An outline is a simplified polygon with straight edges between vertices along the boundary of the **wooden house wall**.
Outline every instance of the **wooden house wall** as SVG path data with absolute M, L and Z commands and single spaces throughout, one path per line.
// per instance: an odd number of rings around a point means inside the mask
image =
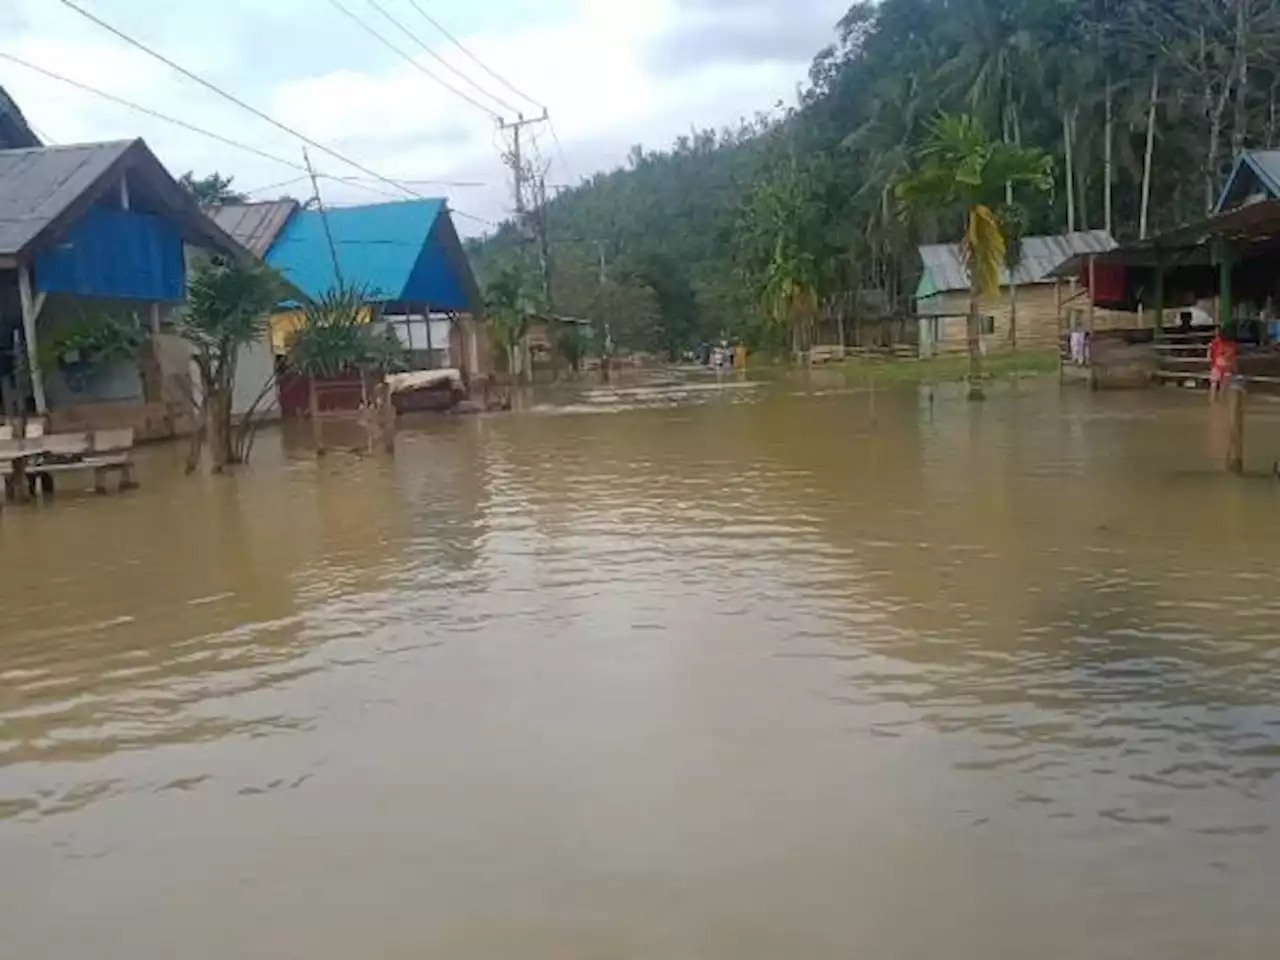
M 1069 329 L 1073 318 L 1083 325 L 1088 322 L 1089 297 L 1085 292 L 1073 293 L 1068 284 L 1062 286 L 1061 332 L 1057 294 L 1052 283 L 1019 286 L 1017 293 L 1017 331 L 1019 347 L 1051 349 L 1058 345 L 1060 334 Z M 966 291 L 952 291 L 933 295 L 916 303 L 923 328 L 928 315 L 944 315 L 939 319 L 936 353 L 960 352 L 966 349 L 966 316 L 969 296 Z M 994 330 L 981 338 L 988 353 L 1008 348 L 1012 312 L 1008 289 L 1004 287 L 995 295 L 983 299 L 982 312 L 993 319 Z M 1094 330 L 1134 327 L 1138 325 L 1136 315 L 1100 309 L 1094 312 Z

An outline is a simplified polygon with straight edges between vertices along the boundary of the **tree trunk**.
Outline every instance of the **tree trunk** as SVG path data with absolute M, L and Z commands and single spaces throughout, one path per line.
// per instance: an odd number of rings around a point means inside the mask
M 314 375 L 308 377 L 308 404 L 313 436 L 313 444 L 317 457 L 323 457 L 325 453 L 323 435 L 323 429 L 316 378 Z
M 1109 235 L 1113 229 L 1113 176 L 1114 172 L 1113 155 L 1113 96 L 1114 92 L 1110 74 L 1108 74 L 1105 87 L 1104 111 L 1105 115 L 1104 128 L 1104 227 Z
M 1272 82 L 1269 91 L 1268 109 L 1265 144 L 1268 149 L 1274 148 L 1277 123 L 1277 103 L 1276 98 L 1277 84 L 1280 80 Z
M 1066 227 L 1068 232 L 1074 232 L 1076 225 L 1075 191 L 1072 134 L 1070 112 L 1064 108 L 1061 118 L 1063 136 L 1065 165 L 1064 174 L 1066 193 L 1066 206 L 1067 210 Z
M 1012 106 L 1008 101 L 1007 94 L 1002 110 L 1002 139 L 1007 144 L 1011 143 L 1012 131 Z M 1006 181 L 1004 186 L 1005 192 L 1005 204 L 1010 207 L 1013 203 L 1013 185 L 1011 181 Z
M 1155 129 L 1156 129 L 1156 112 L 1159 93 L 1159 65 L 1153 67 L 1148 111 L 1140 208 L 1140 224 L 1139 229 L 1140 239 L 1146 239 L 1148 234 L 1149 214 Z
M 1246 43 L 1248 22 L 1246 17 L 1247 5 L 1243 0 L 1237 0 L 1236 9 L 1235 40 L 1235 51 L 1238 61 L 1232 134 L 1233 156 L 1239 156 L 1246 146 L 1248 121 L 1248 59 Z
M 230 443 L 224 411 L 229 405 L 223 395 L 221 384 L 210 384 L 211 395 L 207 395 L 205 400 L 208 438 L 212 469 L 215 474 L 224 472 L 229 463 L 229 447 Z
M 1222 110 L 1215 107 L 1210 118 L 1205 177 L 1205 208 L 1207 213 L 1211 213 L 1216 205 L 1218 190 Z M 1221 100 L 1222 105 L 1225 106 L 1225 100 Z
M 1087 202 L 1088 173 L 1083 156 L 1075 156 L 1075 144 L 1079 110 L 1078 105 L 1072 109 L 1071 120 L 1071 133 L 1073 145 L 1073 164 L 1076 176 L 1076 195 L 1079 206 L 1079 217 L 1077 223 L 1078 230 L 1089 230 L 1089 222 Z
M 1010 313 L 1009 342 L 1012 351 L 1016 352 L 1018 348 L 1017 329 L 1018 317 L 1017 284 L 1011 270 L 1010 273 L 1009 293 Z
M 982 360 L 980 338 L 980 300 L 976 291 L 971 290 L 968 315 L 966 319 L 966 335 L 969 361 L 968 384 L 968 400 L 979 401 L 985 399 L 982 384 Z

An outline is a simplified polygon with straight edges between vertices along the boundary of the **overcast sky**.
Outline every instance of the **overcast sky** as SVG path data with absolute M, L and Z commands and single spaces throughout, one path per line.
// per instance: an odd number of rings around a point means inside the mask
M 413 8 L 415 3 L 517 89 L 549 107 L 563 155 L 546 129 L 534 132 L 555 183 L 569 183 L 622 162 L 631 144 L 660 148 L 693 127 L 721 126 L 792 99 L 813 54 L 831 39 L 846 0 L 376 0 L 428 48 L 507 104 L 495 102 L 437 62 L 367 0 L 337 0 L 407 54 L 503 116 L 539 111 L 483 72 Z M 479 182 L 481 186 L 414 185 L 422 194 L 448 196 L 453 207 L 492 220 L 506 215 L 512 204 L 493 117 L 450 92 L 384 47 L 326 0 L 229 0 L 201 4 L 156 0 L 75 0 L 78 4 L 301 132 L 393 180 Z M 55 0 L 0 0 L 0 51 L 300 163 L 301 144 L 118 40 Z M 0 59 L 0 80 L 41 135 L 56 143 L 143 136 L 171 171 L 223 172 L 242 190 L 256 190 L 301 176 L 291 168 L 135 113 Z M 381 197 L 349 184 L 327 181 L 321 187 L 330 203 L 375 202 Z M 313 150 L 314 163 L 324 174 L 365 175 Z M 307 186 L 295 183 L 255 194 L 266 199 Z M 465 232 L 483 228 L 460 220 Z

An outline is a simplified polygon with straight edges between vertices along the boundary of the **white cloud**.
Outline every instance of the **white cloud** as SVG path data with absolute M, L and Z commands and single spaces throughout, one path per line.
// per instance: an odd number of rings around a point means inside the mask
M 149 0 L 119 0 L 91 9 L 294 127 L 377 171 L 397 179 L 485 181 L 486 188 L 417 188 L 429 194 L 448 193 L 454 207 L 496 220 L 511 204 L 493 119 L 447 91 L 371 39 L 326 4 L 308 0 L 231 0 L 209 17 L 189 5 Z M 551 179 L 562 183 L 621 162 L 632 142 L 661 147 L 692 127 L 722 126 L 791 97 L 811 54 L 829 39 L 828 16 L 804 18 L 813 35 L 808 47 L 791 32 L 781 53 L 738 51 L 731 57 L 686 58 L 679 70 L 664 68 L 655 50 L 685 50 L 692 32 L 707 24 L 706 4 L 664 0 L 627 4 L 603 0 L 541 4 L 536 12 L 521 0 L 503 0 L 503 4 L 426 4 L 485 63 L 550 108 L 569 168 L 546 130 L 531 134 L 541 154 L 555 163 Z M 48 0 L 19 0 L 0 41 L 0 49 L 285 158 L 301 161 L 300 143 L 196 86 Z M 37 127 L 62 142 L 143 135 L 172 170 L 217 170 L 235 175 L 239 187 L 251 188 L 296 177 L 290 169 L 129 111 L 0 61 L 0 79 Z M 431 30 L 403 0 L 380 0 L 444 58 L 507 101 L 516 98 Z M 377 198 L 357 187 L 329 182 L 325 193 L 337 203 Z M 371 23 L 408 52 L 421 52 L 370 9 L 364 9 Z M 312 150 L 317 166 L 330 173 L 364 175 Z M 448 78 L 441 65 L 423 56 L 422 64 Z M 343 0 L 355 10 L 361 0 Z

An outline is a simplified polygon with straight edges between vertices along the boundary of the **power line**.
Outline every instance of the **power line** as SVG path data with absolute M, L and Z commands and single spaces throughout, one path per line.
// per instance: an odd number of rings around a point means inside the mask
M 415 59 L 389 41 L 384 36 L 355 14 L 339 0 L 329 0 L 330 5 L 348 17 L 362 29 L 376 39 L 384 46 L 405 60 L 425 75 L 498 121 L 502 118 L 499 114 L 429 70 Z M 65 3 L 70 0 L 60 0 Z
M 481 223 L 488 226 L 497 228 L 501 225 L 490 220 L 471 214 L 465 212 L 449 205 L 447 209 L 452 213 L 458 216 Z
M 556 148 L 566 172 L 573 177 L 573 172 L 557 132 L 553 121 L 548 112 L 548 123 Z
M 398 182 L 414 185 L 426 185 L 473 188 L 489 187 L 493 184 L 481 181 L 464 181 L 429 179 L 402 178 Z M 354 177 L 349 179 L 357 181 L 366 178 Z
M 249 195 L 271 191 L 293 185 L 309 178 L 306 175 L 279 182 L 270 184 L 252 189 L 242 191 L 245 195 Z
M 4 59 L 52 79 L 151 117 L 177 126 L 235 148 L 305 173 L 307 169 L 301 164 L 160 112 L 75 80 L 0 50 L 0 58 Z M 337 180 L 359 188 L 388 197 L 401 198 L 403 193 L 392 194 L 359 182 L 360 178 L 344 177 L 321 174 L 324 178 Z
M 518 114 L 521 110 L 507 101 L 486 90 L 439 55 L 399 20 L 394 17 L 378 0 L 367 0 L 367 2 L 377 10 L 428 55 L 484 96 L 506 109 Z
M 304 135 L 184 67 L 133 38 L 69 0 L 58 0 L 65 6 L 138 49 L 204 87 L 306 144 L 388 185 L 415 196 L 422 197 L 417 192 L 404 187 L 329 147 Z
M 221 135 L 122 98 L 110 93 L 72 79 L 4 52 L 0 51 L 0 58 L 13 62 L 28 69 L 147 115 L 182 127 L 190 131 L 219 141 L 227 145 L 253 153 L 263 158 L 286 165 L 302 169 L 300 165 L 249 145 L 225 137 Z
M 479 67 L 513 93 L 542 110 L 546 109 L 545 105 L 521 91 L 489 67 L 466 47 L 449 31 L 437 20 L 426 12 L 416 0 L 408 0 L 411 6 L 425 19 L 438 30 Z

